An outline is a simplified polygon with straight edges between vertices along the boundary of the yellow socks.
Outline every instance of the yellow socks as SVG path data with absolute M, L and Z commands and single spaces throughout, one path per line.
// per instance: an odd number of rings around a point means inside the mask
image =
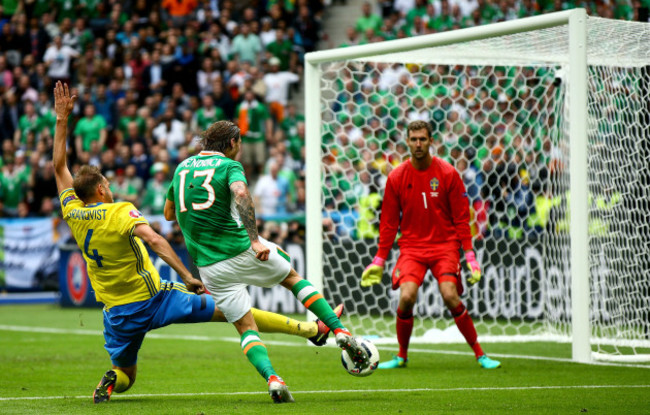
M 300 336 L 306 338 L 316 335 L 318 331 L 318 325 L 314 322 L 307 322 L 295 320 L 279 314 L 252 308 L 251 311 L 260 332 L 273 333 L 282 333 Z

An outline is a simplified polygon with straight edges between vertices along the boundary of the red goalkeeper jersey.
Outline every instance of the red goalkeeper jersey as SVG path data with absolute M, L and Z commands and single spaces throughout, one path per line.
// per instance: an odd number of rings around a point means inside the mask
M 383 199 L 380 224 L 380 238 L 377 256 L 386 259 L 391 249 L 398 230 L 403 234 L 398 242 L 401 252 L 431 251 L 432 245 L 458 241 L 464 250 L 472 249 L 471 233 L 469 223 L 470 218 L 469 203 L 465 188 L 459 174 L 452 165 L 434 156 L 432 163 L 428 169 L 422 171 L 414 168 L 409 160 L 403 163 L 389 174 Z

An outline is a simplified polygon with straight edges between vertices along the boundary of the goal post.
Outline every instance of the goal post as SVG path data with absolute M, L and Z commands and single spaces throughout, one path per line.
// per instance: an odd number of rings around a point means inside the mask
M 405 119 L 422 115 L 435 124 L 440 156 L 471 167 L 489 183 L 483 168 L 512 160 L 533 157 L 545 160 L 545 169 L 501 169 L 495 186 L 537 186 L 540 197 L 523 212 L 510 202 L 501 212 L 498 201 L 476 189 L 473 228 L 484 273 L 483 281 L 467 293 L 480 337 L 500 341 L 571 341 L 573 361 L 582 362 L 628 354 L 632 360 L 650 359 L 648 311 L 629 311 L 629 305 L 649 308 L 650 289 L 634 289 L 633 270 L 615 261 L 607 272 L 602 270 L 619 247 L 626 255 L 649 244 L 650 236 L 642 230 L 633 242 L 622 241 L 626 228 L 644 222 L 643 214 L 632 217 L 620 208 L 630 199 L 621 188 L 613 192 L 600 183 L 607 172 L 597 169 L 611 168 L 614 156 L 626 165 L 614 175 L 617 182 L 644 183 L 645 177 L 629 179 L 634 172 L 625 152 L 649 136 L 642 115 L 634 115 L 649 97 L 643 68 L 650 65 L 650 46 L 644 44 L 650 33 L 649 25 L 588 17 L 582 8 L 449 32 L 309 53 L 305 57 L 307 278 L 333 301 L 346 303 L 348 325 L 357 333 L 394 341 L 394 315 L 397 298 L 384 277 L 381 288 L 359 289 L 360 272 L 376 252 L 378 219 L 367 213 L 376 208 L 387 173 L 405 155 L 398 138 Z M 442 323 L 445 311 L 434 283 L 421 288 L 414 341 L 459 340 Z M 616 138 L 613 157 L 601 153 Z M 621 104 L 622 89 L 631 94 L 630 102 Z M 493 202 L 487 219 L 481 217 L 481 209 Z M 396 256 L 394 251 L 384 274 L 391 273 Z M 650 169 L 650 160 L 640 158 L 641 168 Z M 624 225 L 605 226 L 610 221 L 621 219 Z M 633 300 L 625 301 L 626 290 L 632 290 Z M 615 287 L 606 286 L 621 274 Z M 611 114 L 619 108 L 622 115 Z
M 587 81 L 588 77 L 587 64 L 587 16 L 584 9 L 574 9 L 569 16 L 569 121 L 570 165 L 570 186 L 572 202 L 570 210 L 571 269 L 572 353 L 573 360 L 587 363 L 591 361 L 590 333 L 591 329 L 589 317 L 589 292 L 588 217 L 577 212 L 588 212 L 587 171 Z

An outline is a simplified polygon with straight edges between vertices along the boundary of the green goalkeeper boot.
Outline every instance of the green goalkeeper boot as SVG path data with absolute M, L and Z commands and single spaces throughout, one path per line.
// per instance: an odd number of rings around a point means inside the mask
M 398 356 L 392 356 L 394 357 L 390 360 L 385 362 L 383 362 L 378 365 L 378 369 L 388 369 L 405 368 L 407 365 L 408 360 Z
M 491 359 L 486 355 L 482 355 L 477 359 L 479 366 L 480 366 L 485 369 L 494 369 L 498 368 L 502 365 L 499 361 Z

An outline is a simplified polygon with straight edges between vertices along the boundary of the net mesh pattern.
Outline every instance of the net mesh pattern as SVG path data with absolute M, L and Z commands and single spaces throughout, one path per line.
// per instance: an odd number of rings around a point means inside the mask
M 407 122 L 422 119 L 433 125 L 435 155 L 452 163 L 461 175 L 470 199 L 474 243 L 484 276 L 477 286 L 467 287 L 463 298 L 474 319 L 481 340 L 523 341 L 540 338 L 569 341 L 571 313 L 569 150 L 568 131 L 568 27 L 560 27 L 424 49 L 321 64 L 321 127 L 324 290 L 330 300 L 347 305 L 345 323 L 356 333 L 393 341 L 398 292 L 391 290 L 390 275 L 399 252 L 396 245 L 388 261 L 382 284 L 368 288 L 359 287 L 360 274 L 376 252 L 381 201 L 387 173 L 409 157 L 404 135 Z M 650 281 L 644 270 L 650 263 L 650 134 L 649 105 L 650 25 L 588 18 L 588 134 L 589 248 L 590 253 L 592 346 L 595 353 L 629 355 L 649 353 Z M 441 298 L 435 281 L 429 273 L 420 291 L 415 313 L 414 342 L 463 342 Z

